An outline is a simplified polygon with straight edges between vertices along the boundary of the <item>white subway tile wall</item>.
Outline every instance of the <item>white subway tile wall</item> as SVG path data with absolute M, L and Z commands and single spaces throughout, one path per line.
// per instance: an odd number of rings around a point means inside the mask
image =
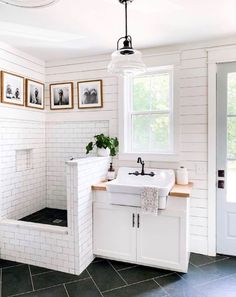
M 86 156 L 86 150 L 85 148 L 88 143 L 93 140 L 94 135 L 102 133 L 108 135 L 109 131 L 109 121 L 75 122 L 67 122 L 61 121 L 59 122 L 46 122 L 46 132 L 47 172 L 47 207 L 63 209 L 67 209 L 66 200 L 66 169 L 65 162 L 72 158 L 81 158 Z M 96 155 L 96 149 L 88 155 Z
M 18 219 L 44 208 L 46 204 L 46 162 L 45 139 L 45 122 L 7 119 L 0 119 L 0 126 L 2 131 L 1 138 L 1 189 L 2 195 L 0 205 L 1 203 L 1 218 Z
M 30 264 L 56 270 L 75 274 L 79 274 L 90 264 L 93 259 L 92 236 L 92 195 L 91 184 L 96 183 L 106 176 L 109 163 L 109 158 L 95 158 L 81 159 L 67 164 L 67 189 L 68 205 L 69 223 L 68 228 L 53 226 L 36 226 L 39 224 L 31 224 L 24 222 L 17 223 L 10 220 L 3 220 L 0 225 L 0 242 L 1 258 Z
M 93 259 L 92 228 L 93 224 L 92 219 L 92 196 L 91 185 L 105 178 L 109 164 L 111 158 L 103 158 L 94 158 L 82 159 L 70 162 L 67 165 L 67 188 L 68 204 L 73 201 L 73 207 L 68 207 L 72 214 L 68 216 L 72 218 L 71 227 L 75 235 L 75 268 L 76 272 L 81 272 L 90 264 Z

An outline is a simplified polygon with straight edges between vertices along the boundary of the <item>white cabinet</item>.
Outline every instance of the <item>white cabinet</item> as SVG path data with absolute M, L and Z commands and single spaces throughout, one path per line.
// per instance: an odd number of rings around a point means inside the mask
M 161 215 L 155 216 L 142 214 L 139 210 L 137 214 L 139 225 L 137 231 L 137 263 L 160 267 L 161 268 L 166 268 L 174 270 L 185 270 L 188 260 L 186 229 L 186 223 L 185 216 L 177 215 Z
M 109 204 L 109 199 L 105 200 L 107 192 L 100 193 L 96 196 L 96 191 L 95 196 L 93 220 L 94 226 L 93 230 L 94 250 L 95 255 L 112 259 L 167 269 L 176 271 L 187 272 L 189 258 L 188 247 L 188 199 L 168 198 L 167 209 L 159 212 L 158 216 L 142 214 L 141 209 L 136 207 L 120 206 L 116 206 Z
M 115 258 L 120 260 L 129 261 L 136 261 L 136 230 L 135 226 L 136 210 L 135 208 L 129 207 L 114 206 L 101 203 L 94 203 L 94 210 L 93 219 L 94 225 L 93 229 L 94 233 L 93 240 L 94 250 L 94 254 L 101 256 Z

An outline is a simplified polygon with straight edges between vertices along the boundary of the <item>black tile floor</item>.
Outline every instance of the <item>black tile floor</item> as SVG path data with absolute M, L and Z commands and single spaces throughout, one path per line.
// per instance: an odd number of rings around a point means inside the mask
M 22 221 L 32 222 L 37 223 L 53 225 L 58 226 L 67 227 L 67 211 L 65 210 L 50 208 L 45 208 L 41 210 L 34 213 L 30 215 L 20 219 Z
M 0 270 L 2 293 L 2 297 L 12 296 L 31 297 L 49 297 L 53 296 L 58 297 L 236 297 L 236 257 L 229 257 L 223 256 L 211 257 L 195 254 L 191 254 L 189 269 L 189 274 L 178 273 L 114 261 L 105 260 L 98 258 L 79 276 L 69 274 L 50 270 L 38 267 L 4 260 L 0 260 Z

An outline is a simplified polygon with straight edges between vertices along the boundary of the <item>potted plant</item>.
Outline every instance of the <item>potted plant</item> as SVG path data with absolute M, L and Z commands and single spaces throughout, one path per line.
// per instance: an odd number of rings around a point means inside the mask
M 94 136 L 95 141 L 94 142 L 90 142 L 86 147 L 86 154 L 87 154 L 95 148 L 93 147 L 97 147 L 97 155 L 103 157 L 111 156 L 115 156 L 117 154 L 118 150 L 119 142 L 117 138 L 118 137 L 112 138 L 103 134 L 99 134 Z

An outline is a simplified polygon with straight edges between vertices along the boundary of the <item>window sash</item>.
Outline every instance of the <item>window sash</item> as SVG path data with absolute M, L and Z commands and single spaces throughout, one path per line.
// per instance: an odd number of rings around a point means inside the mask
M 157 70 L 152 72 L 142 77 L 150 77 L 157 76 L 163 74 L 169 74 L 169 109 L 163 110 L 159 110 L 137 111 L 133 111 L 133 80 L 129 79 L 126 83 L 126 92 L 127 90 L 129 100 L 126 107 L 127 113 L 127 119 L 126 123 L 127 127 L 126 128 L 125 151 L 129 153 L 136 153 L 138 152 L 133 150 L 133 116 L 138 115 L 167 115 L 169 118 L 169 148 L 164 153 L 174 153 L 174 126 L 173 112 L 174 114 L 173 105 L 173 69 L 166 69 L 162 70 Z M 163 151 L 154 151 L 142 151 L 139 153 L 146 153 L 163 154 Z
M 143 114 L 140 113 L 131 115 L 131 136 L 130 140 L 131 152 L 136 153 L 151 153 L 155 154 L 170 153 L 172 152 L 172 136 L 171 121 L 171 117 L 169 112 L 163 113 L 165 112 L 160 113 L 156 113 L 151 112 Z M 162 116 L 165 116 L 168 120 L 168 145 L 169 143 L 168 149 L 162 150 L 155 150 L 149 145 L 148 148 L 147 150 L 134 150 L 134 141 L 133 143 L 134 135 L 133 123 L 134 117 L 137 115 L 146 115 L 150 116 L 155 115 L 159 116 L 156 118 L 162 118 Z M 149 131 L 148 130 L 149 138 L 151 132 Z M 149 144 L 150 144 L 151 139 L 150 137 L 149 139 Z

